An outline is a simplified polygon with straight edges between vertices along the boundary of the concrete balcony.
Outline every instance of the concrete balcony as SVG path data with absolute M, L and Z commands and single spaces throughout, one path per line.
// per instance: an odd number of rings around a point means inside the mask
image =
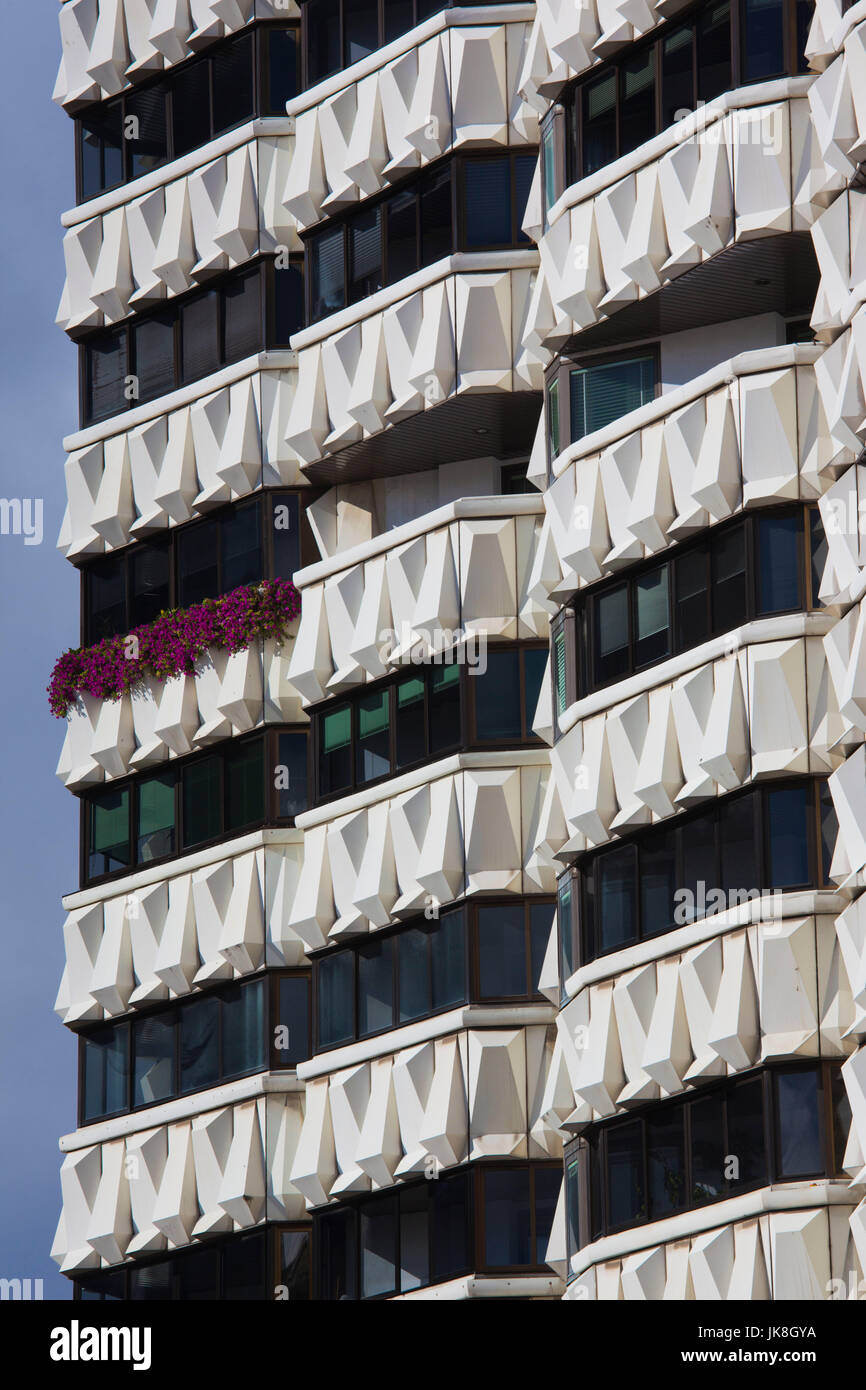
M 79 1130 L 59 1141 L 65 1157 L 61 1170 L 63 1207 L 51 1254 L 64 1273 L 111 1267 L 131 1258 L 182 1248 L 205 1236 L 249 1230 L 268 1220 L 297 1221 L 305 1219 L 305 1200 L 288 1178 L 304 1114 L 303 1088 L 292 1073 L 264 1073 L 238 1083 Z M 248 1098 L 234 1099 L 239 1090 Z
M 288 923 L 288 913 L 301 869 L 303 856 L 301 831 L 289 828 L 257 830 L 149 869 L 144 869 L 64 897 L 65 968 L 54 1010 L 68 1024 L 115 1018 L 137 1007 L 186 996 L 212 983 L 230 981 L 269 965 L 297 966 L 304 963 L 305 945 Z
M 618 160 L 568 188 L 550 210 L 548 228 L 538 236 L 542 267 L 528 318 L 527 341 L 537 349 L 561 346 L 579 334 L 581 348 L 598 347 L 662 332 L 680 331 L 760 312 L 811 313 L 818 278 L 808 232 L 820 211 L 828 206 L 841 187 L 841 176 L 825 164 L 808 108 L 809 76 L 761 83 L 723 94 Z
M 528 452 L 536 425 L 545 356 L 523 346 L 538 259 L 535 249 L 455 253 L 297 333 L 291 341 L 298 354 L 298 385 L 286 431 L 286 441 L 301 459 L 303 472 L 311 481 L 324 484 L 417 471 L 471 457 L 517 457 Z
M 176 5 L 173 0 L 151 0 L 143 6 L 139 0 L 61 0 L 60 23 L 63 53 L 53 99 L 72 113 L 81 106 L 119 93 L 131 83 L 179 63 L 215 41 L 238 31 L 254 20 L 298 18 L 300 10 L 293 0 L 284 5 L 277 0 L 190 0 L 190 4 Z
M 254 355 L 176 391 L 68 436 L 63 443 L 69 456 L 65 465 L 67 505 L 57 545 L 70 560 L 97 555 L 205 514 L 209 509 L 250 494 L 262 486 L 305 484 L 296 455 L 285 443 L 284 430 L 298 382 L 293 352 L 271 351 Z
M 463 498 L 355 545 L 345 546 L 330 558 L 296 573 L 295 580 L 302 593 L 302 614 L 287 676 L 307 705 L 398 670 L 407 663 L 453 647 L 456 652 L 465 640 L 516 640 L 547 637 L 550 604 L 529 598 L 527 583 L 537 557 L 543 508 L 540 496 Z M 337 520 L 332 503 L 325 512 L 322 502 L 312 516 L 323 546 L 333 549 Z M 370 528 L 370 519 L 358 506 L 351 521 L 359 535 Z
M 443 10 L 346 70 L 332 75 L 289 102 L 287 110 L 296 123 L 296 149 L 283 201 L 302 229 L 383 189 L 402 176 L 466 145 L 496 147 L 536 145 L 538 116 L 518 95 L 517 87 L 534 11 L 533 4 L 505 4 Z

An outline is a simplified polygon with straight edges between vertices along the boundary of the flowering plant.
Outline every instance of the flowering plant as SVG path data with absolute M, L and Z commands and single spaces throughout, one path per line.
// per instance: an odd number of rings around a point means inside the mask
M 88 648 L 72 649 L 57 658 L 47 690 L 51 712 L 58 718 L 64 718 L 81 693 L 105 700 L 116 700 L 142 682 L 149 674 L 163 681 L 181 673 L 193 674 L 197 662 L 210 647 L 222 647 L 235 654 L 251 644 L 256 637 L 277 638 L 285 636 L 288 624 L 300 614 L 300 593 L 290 581 L 277 579 L 234 590 L 225 596 L 184 609 L 163 612 L 153 623 L 133 629 L 131 633 L 107 638 Z

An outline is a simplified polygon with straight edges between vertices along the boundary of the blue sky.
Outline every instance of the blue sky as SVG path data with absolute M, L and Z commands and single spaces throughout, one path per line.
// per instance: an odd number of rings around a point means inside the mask
M 77 574 L 54 547 L 64 510 L 63 436 L 77 427 L 76 351 L 53 323 L 63 281 L 60 213 L 74 203 L 73 122 L 50 101 L 60 54 L 56 0 L 4 4 L 0 86 L 5 107 L 0 128 L 0 275 L 2 279 L 0 397 L 2 479 L 0 497 L 44 499 L 44 535 L 41 545 L 25 545 L 22 536 L 0 535 L 0 715 L 2 766 L 0 777 L 0 932 L 0 1223 L 0 1277 L 43 1278 L 45 1297 L 69 1297 L 69 1285 L 48 1256 L 60 1209 L 58 1136 L 75 1127 L 75 1040 L 52 1012 L 63 963 L 61 895 L 77 887 L 77 802 L 54 777 L 64 726 L 49 715 L 44 690 L 56 654 L 77 641 L 78 589 Z

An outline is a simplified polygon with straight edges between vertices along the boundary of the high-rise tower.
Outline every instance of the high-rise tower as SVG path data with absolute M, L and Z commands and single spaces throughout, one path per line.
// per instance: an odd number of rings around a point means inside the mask
M 67 278 L 59 319 L 79 349 L 81 420 L 66 444 L 67 513 L 59 543 L 81 574 L 82 646 L 57 666 L 51 700 L 68 725 L 58 773 L 81 802 L 81 883 L 64 901 L 67 964 L 56 1008 L 79 1039 L 79 1128 L 63 1139 L 63 1211 L 53 1252 L 81 1298 L 824 1298 L 860 1276 L 866 952 L 865 678 L 859 652 L 864 567 L 858 508 L 866 414 L 863 318 L 866 12 L 792 0 L 441 5 L 424 0 L 65 0 L 57 97 L 75 121 L 78 205 L 64 217 Z

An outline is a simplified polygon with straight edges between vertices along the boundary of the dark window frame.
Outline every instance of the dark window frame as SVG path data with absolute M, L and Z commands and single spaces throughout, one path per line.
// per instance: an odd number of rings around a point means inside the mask
M 79 871 L 81 888 L 104 883 L 182 858 L 259 829 L 292 826 L 295 817 L 281 818 L 278 813 L 279 792 L 274 783 L 273 770 L 279 763 L 279 738 L 281 734 L 305 735 L 307 748 L 307 788 L 310 784 L 310 742 L 308 725 L 295 723 L 264 726 L 234 738 L 227 739 L 180 758 L 170 760 L 79 794 L 80 834 L 80 860 Z M 159 777 L 167 774 L 174 776 L 174 851 L 150 860 L 138 861 L 135 830 L 139 787 L 151 777 Z M 103 793 L 128 791 L 128 846 L 130 862 L 118 869 L 94 875 L 89 874 L 90 844 L 90 810 Z M 184 841 L 183 776 L 186 770 L 214 758 L 218 760 L 220 783 L 220 832 L 213 837 L 188 845 Z M 228 809 L 225 782 L 225 762 L 256 741 L 262 743 L 263 799 L 264 818 L 227 831 Z
M 209 132 L 207 143 L 252 120 L 286 114 L 270 110 L 270 34 L 274 32 L 294 33 L 296 43 L 296 76 L 294 97 L 301 89 L 301 26 L 298 20 L 267 19 L 256 21 L 237 32 L 208 46 L 206 50 L 138 83 L 120 95 L 90 105 L 75 113 L 75 154 L 76 204 L 81 205 L 148 174 L 133 173 L 134 142 L 123 134 L 128 108 L 141 95 L 153 94 L 162 98 L 165 128 L 166 154 L 152 168 L 162 168 L 191 151 L 176 153 L 173 135 L 172 95 L 188 84 L 191 76 L 206 71 L 209 96 L 208 126 Z M 238 121 L 223 127 L 215 117 L 213 94 L 213 74 L 215 62 L 251 37 L 252 112 Z M 101 187 L 91 191 L 85 190 L 83 146 L 85 121 L 113 116 L 115 110 L 119 116 L 122 142 L 120 148 L 123 176 L 117 181 L 107 182 L 105 176 L 105 146 L 100 144 Z
M 279 985 L 285 978 L 306 981 L 307 1027 L 307 1043 L 303 1062 L 312 1056 L 312 971 L 308 968 L 290 969 L 265 969 L 239 979 L 194 992 L 179 999 L 155 1003 L 117 1020 L 109 1019 L 95 1025 L 88 1024 L 76 1029 L 78 1044 L 78 1126 L 82 1128 L 122 1115 L 142 1112 L 265 1071 L 296 1071 L 296 1066 L 282 1063 L 275 1041 L 275 1029 L 280 1024 Z M 223 1048 L 224 1010 L 234 1002 L 226 996 L 238 990 L 245 990 L 260 984 L 264 984 L 263 1065 L 223 1073 Z M 127 1035 L 126 1103 L 121 1107 L 88 1116 L 86 1104 L 86 1062 L 88 1041 L 96 1035 L 105 1034 L 109 1030 Z M 182 1016 L 189 1006 L 203 1000 L 216 1000 L 220 1003 L 217 1044 L 218 1075 L 204 1084 L 188 1089 L 182 1089 L 180 1031 Z M 170 1024 L 174 1031 L 173 1084 L 170 1094 L 149 1102 L 135 1102 L 135 1023 L 152 1019 Z
M 651 848 L 672 833 L 675 839 L 676 884 L 689 888 L 684 871 L 682 829 L 699 822 L 712 827 L 714 860 L 719 884 L 706 885 L 707 895 L 717 888 L 726 893 L 732 888 L 757 889 L 771 901 L 773 892 L 820 891 L 834 887 L 824 876 L 824 858 L 822 844 L 822 793 L 827 784 L 827 776 L 805 776 L 766 780 L 710 800 L 699 807 L 650 825 L 579 855 L 557 881 L 560 886 L 566 879 L 571 883 L 570 914 L 570 944 L 564 941 L 559 909 L 559 886 L 557 896 L 558 941 L 560 968 L 569 959 L 574 962 L 572 974 L 585 965 L 645 941 L 660 940 L 687 923 L 671 922 L 665 930 L 644 931 L 639 893 L 641 852 L 645 845 Z M 770 877 L 769 799 L 774 792 L 803 788 L 807 789 L 806 824 L 809 882 L 774 889 L 767 885 Z M 635 937 L 604 949 L 600 947 L 596 920 L 600 902 L 598 866 L 608 856 L 626 849 L 632 850 L 632 886 Z M 753 821 L 756 883 L 723 885 L 721 868 L 724 846 L 724 819 L 731 804 L 753 797 Z

